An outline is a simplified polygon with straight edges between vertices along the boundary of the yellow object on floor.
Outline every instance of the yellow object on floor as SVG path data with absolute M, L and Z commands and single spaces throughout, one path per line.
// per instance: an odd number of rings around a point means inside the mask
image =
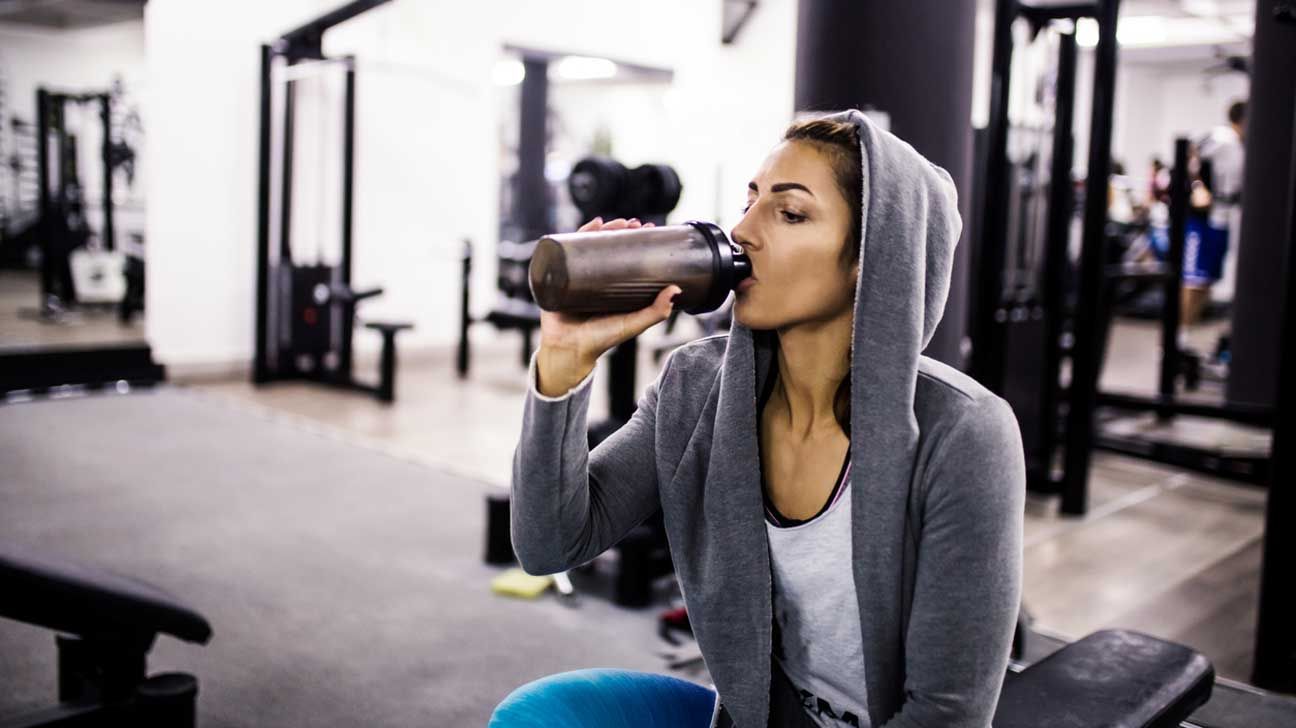
M 520 568 L 515 567 L 507 570 L 492 580 L 491 585 L 493 593 L 509 596 L 528 598 L 535 598 L 545 591 L 553 582 L 553 576 L 535 576 L 528 574 Z

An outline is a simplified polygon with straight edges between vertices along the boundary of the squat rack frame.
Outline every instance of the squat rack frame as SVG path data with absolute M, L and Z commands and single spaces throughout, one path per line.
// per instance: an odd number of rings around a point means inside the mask
M 1063 355 L 1060 342 L 1065 322 L 1063 287 L 1066 275 L 1066 249 L 1072 205 L 1070 182 L 1077 45 L 1074 32 L 1060 34 L 1058 72 L 1044 268 L 1043 322 L 1045 342 L 1045 380 L 1040 392 L 1041 413 L 1038 432 L 1029 433 L 1040 439 L 1039 451 L 1048 455 L 1029 465 L 1028 481 L 1033 491 L 1061 493 L 1063 513 L 1084 513 L 1095 407 L 1101 328 L 1098 312 L 1104 269 L 1103 254 L 1117 56 L 1116 29 L 1120 0 L 1107 0 L 1061 5 L 1035 5 L 1017 0 L 996 0 L 985 182 L 975 275 L 979 288 L 971 319 L 971 375 L 991 390 L 1002 395 L 1006 387 L 1007 337 L 1011 303 L 1006 304 L 1004 271 L 1009 220 L 1006 203 L 1008 184 L 1009 95 L 1014 44 L 1011 26 L 1018 18 L 1025 18 L 1037 32 L 1056 20 L 1095 19 L 1099 30 L 1095 57 L 1078 301 L 1073 325 L 1072 374 L 1066 427 L 1065 474 L 1060 481 L 1052 476 L 1052 455 L 1058 442 L 1057 408 L 1064 396 L 1057 378 Z

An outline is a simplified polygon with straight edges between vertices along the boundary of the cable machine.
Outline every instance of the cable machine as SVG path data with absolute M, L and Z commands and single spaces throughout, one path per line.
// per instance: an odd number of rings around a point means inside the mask
M 382 335 L 379 382 L 371 385 L 354 379 L 352 338 L 357 304 L 383 293 L 381 288 L 358 291 L 351 287 L 355 113 L 355 59 L 351 56 L 331 58 L 323 54 L 322 37 L 327 30 L 389 0 L 354 0 L 291 31 L 261 49 L 259 188 L 256 324 L 252 381 L 258 385 L 281 380 L 304 380 L 374 394 L 382 403 L 395 400 L 396 335 L 413 325 L 399 322 L 368 322 L 366 327 Z M 294 135 L 297 110 L 297 85 L 307 74 L 340 69 L 343 75 L 341 178 L 340 257 L 335 266 L 320 260 L 306 265 L 294 261 L 292 218 L 294 167 Z M 283 79 L 282 101 L 277 108 L 275 102 L 276 75 Z M 280 124 L 278 154 L 273 143 L 276 121 Z M 280 184 L 277 200 L 273 186 L 276 178 Z

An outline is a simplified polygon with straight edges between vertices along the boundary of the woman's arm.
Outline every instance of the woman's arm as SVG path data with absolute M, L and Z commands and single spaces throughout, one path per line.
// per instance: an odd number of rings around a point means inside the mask
M 645 391 L 631 420 L 590 453 L 587 438 L 587 416 L 593 372 L 573 389 L 560 397 L 546 397 L 537 390 L 537 359 L 533 355 L 528 372 L 529 389 L 524 408 L 522 433 L 514 454 L 511 488 L 511 530 L 514 548 L 523 569 L 535 575 L 560 572 L 589 561 L 620 540 L 631 529 L 645 520 L 659 507 L 655 459 L 655 434 L 658 385 L 669 369 L 669 357 L 658 378 Z
M 932 455 L 928 471 L 928 490 L 916 572 L 912 609 L 905 642 L 905 699 L 900 711 L 886 724 L 886 728 L 917 728 L 946 727 L 987 728 L 991 723 L 1005 675 L 1015 623 L 1020 606 L 1025 469 L 1018 422 L 1007 403 L 997 397 L 974 401 Z

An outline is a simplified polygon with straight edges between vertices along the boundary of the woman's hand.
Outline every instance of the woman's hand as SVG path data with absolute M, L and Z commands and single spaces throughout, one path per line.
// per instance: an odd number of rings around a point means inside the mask
M 579 384 L 593 369 L 599 357 L 612 348 L 637 336 L 650 327 L 669 317 L 673 307 L 672 298 L 683 290 L 675 284 L 661 290 L 652 305 L 634 312 L 605 315 L 576 315 L 541 310 L 541 339 L 537 357 L 537 386 L 541 394 L 553 397 L 560 396 Z M 643 226 L 637 219 L 618 218 L 605 223 L 598 217 L 579 228 L 578 232 L 584 232 L 652 227 L 652 223 Z

